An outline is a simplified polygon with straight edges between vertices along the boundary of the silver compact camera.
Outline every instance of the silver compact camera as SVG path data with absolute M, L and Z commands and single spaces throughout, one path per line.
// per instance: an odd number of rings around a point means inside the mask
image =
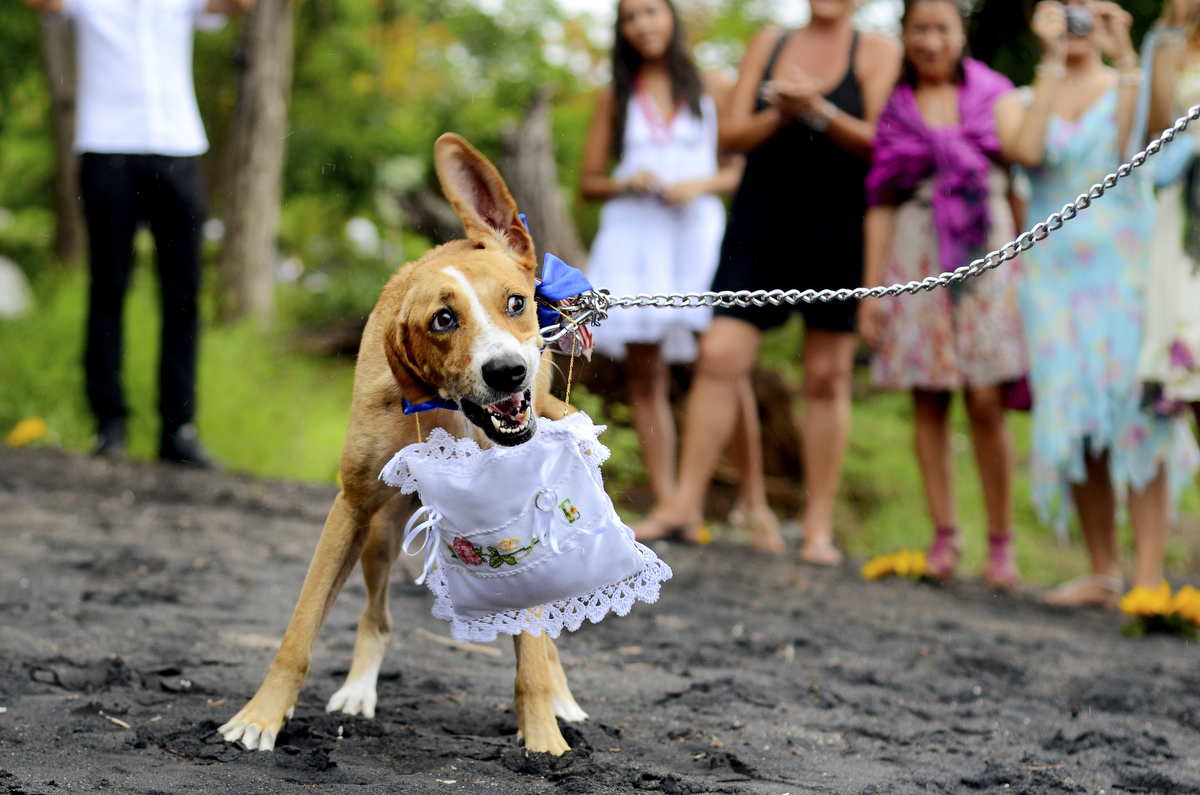
M 1095 23 L 1094 18 L 1090 10 L 1084 6 L 1068 5 L 1064 9 L 1068 34 L 1077 37 L 1085 37 L 1093 31 Z

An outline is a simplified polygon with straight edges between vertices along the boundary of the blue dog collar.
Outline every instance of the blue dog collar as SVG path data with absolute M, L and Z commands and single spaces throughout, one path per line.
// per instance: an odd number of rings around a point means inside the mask
M 441 409 L 458 411 L 460 408 L 457 403 L 438 397 L 431 398 L 431 400 L 415 404 L 402 397 L 403 415 L 409 415 L 437 409 Z

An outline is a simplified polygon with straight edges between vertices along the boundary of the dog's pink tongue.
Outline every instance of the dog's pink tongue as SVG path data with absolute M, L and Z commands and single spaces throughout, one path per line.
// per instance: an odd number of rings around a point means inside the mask
M 505 415 L 514 415 L 519 408 L 523 399 L 523 393 L 513 393 L 509 398 L 492 404 L 490 407 L 494 413 Z

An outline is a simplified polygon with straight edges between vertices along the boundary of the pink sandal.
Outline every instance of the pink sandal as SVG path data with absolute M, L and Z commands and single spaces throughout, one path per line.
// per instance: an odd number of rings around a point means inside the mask
M 941 582 L 949 581 L 952 577 L 962 551 L 962 543 L 957 527 L 936 527 L 934 540 L 927 553 L 926 560 L 925 577 Z
M 992 587 L 1007 591 L 1012 591 L 1019 587 L 1021 581 L 1011 530 L 1001 534 L 989 536 L 989 548 L 988 557 L 983 576 L 986 583 Z

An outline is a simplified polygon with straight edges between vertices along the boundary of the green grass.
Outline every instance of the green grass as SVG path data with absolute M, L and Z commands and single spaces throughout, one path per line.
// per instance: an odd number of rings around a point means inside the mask
M 252 323 L 206 328 L 202 336 L 198 378 L 197 423 L 204 443 L 231 469 L 271 477 L 333 482 L 348 418 L 353 379 L 353 364 L 344 359 L 315 359 L 291 352 L 282 337 L 262 334 Z M 82 357 L 86 300 L 84 274 L 72 273 L 45 279 L 35 287 L 37 310 L 24 318 L 0 322 L 0 432 L 6 433 L 22 416 L 41 415 L 49 425 L 48 442 L 74 451 L 88 450 L 95 428 L 85 399 Z M 154 275 L 145 267 L 137 269 L 125 308 L 126 355 L 122 373 L 129 409 L 129 451 L 134 458 L 152 458 L 157 452 L 159 425 L 156 407 L 159 316 Z
M 352 363 L 348 359 L 310 357 L 293 351 L 282 333 L 264 334 L 251 324 L 216 326 L 206 322 L 201 344 L 197 424 L 206 443 L 231 469 L 271 477 L 332 483 L 348 418 L 353 377 Z M 76 451 L 87 451 L 94 429 L 83 394 L 82 353 L 86 280 L 81 272 L 44 275 L 35 286 L 36 310 L 24 319 L 0 322 L 0 435 L 25 416 L 39 415 L 50 425 L 47 443 Z M 872 390 L 867 372 L 859 371 L 851 438 L 836 518 L 839 543 L 854 556 L 865 557 L 903 547 L 924 548 L 932 532 L 912 447 L 911 400 L 907 394 Z M 152 458 L 156 452 L 158 425 L 156 406 L 158 313 L 155 280 L 144 251 L 126 306 L 127 355 L 123 373 L 130 407 L 130 452 L 136 458 Z M 1027 472 L 1029 417 L 1009 414 L 1019 452 L 1014 502 L 1018 555 L 1027 583 L 1042 586 L 1087 571 L 1087 557 L 1074 527 L 1068 545 L 1060 545 L 1051 530 L 1039 524 L 1030 506 Z M 954 409 L 958 506 L 967 544 L 963 570 L 969 573 L 981 571 L 985 551 L 985 516 L 963 408 L 959 400 Z M 603 438 L 614 454 L 606 470 L 607 485 L 615 493 L 646 477 L 626 407 L 616 404 L 612 417 L 603 417 L 599 398 L 579 388 L 571 401 L 611 427 Z M 1168 569 L 1174 576 L 1200 572 L 1200 495 L 1194 487 L 1183 496 L 1180 519 L 1167 551 Z M 793 324 L 767 336 L 759 364 L 779 371 L 792 383 L 799 383 L 800 328 Z M 1131 549 L 1127 527 L 1122 536 L 1125 549 Z

